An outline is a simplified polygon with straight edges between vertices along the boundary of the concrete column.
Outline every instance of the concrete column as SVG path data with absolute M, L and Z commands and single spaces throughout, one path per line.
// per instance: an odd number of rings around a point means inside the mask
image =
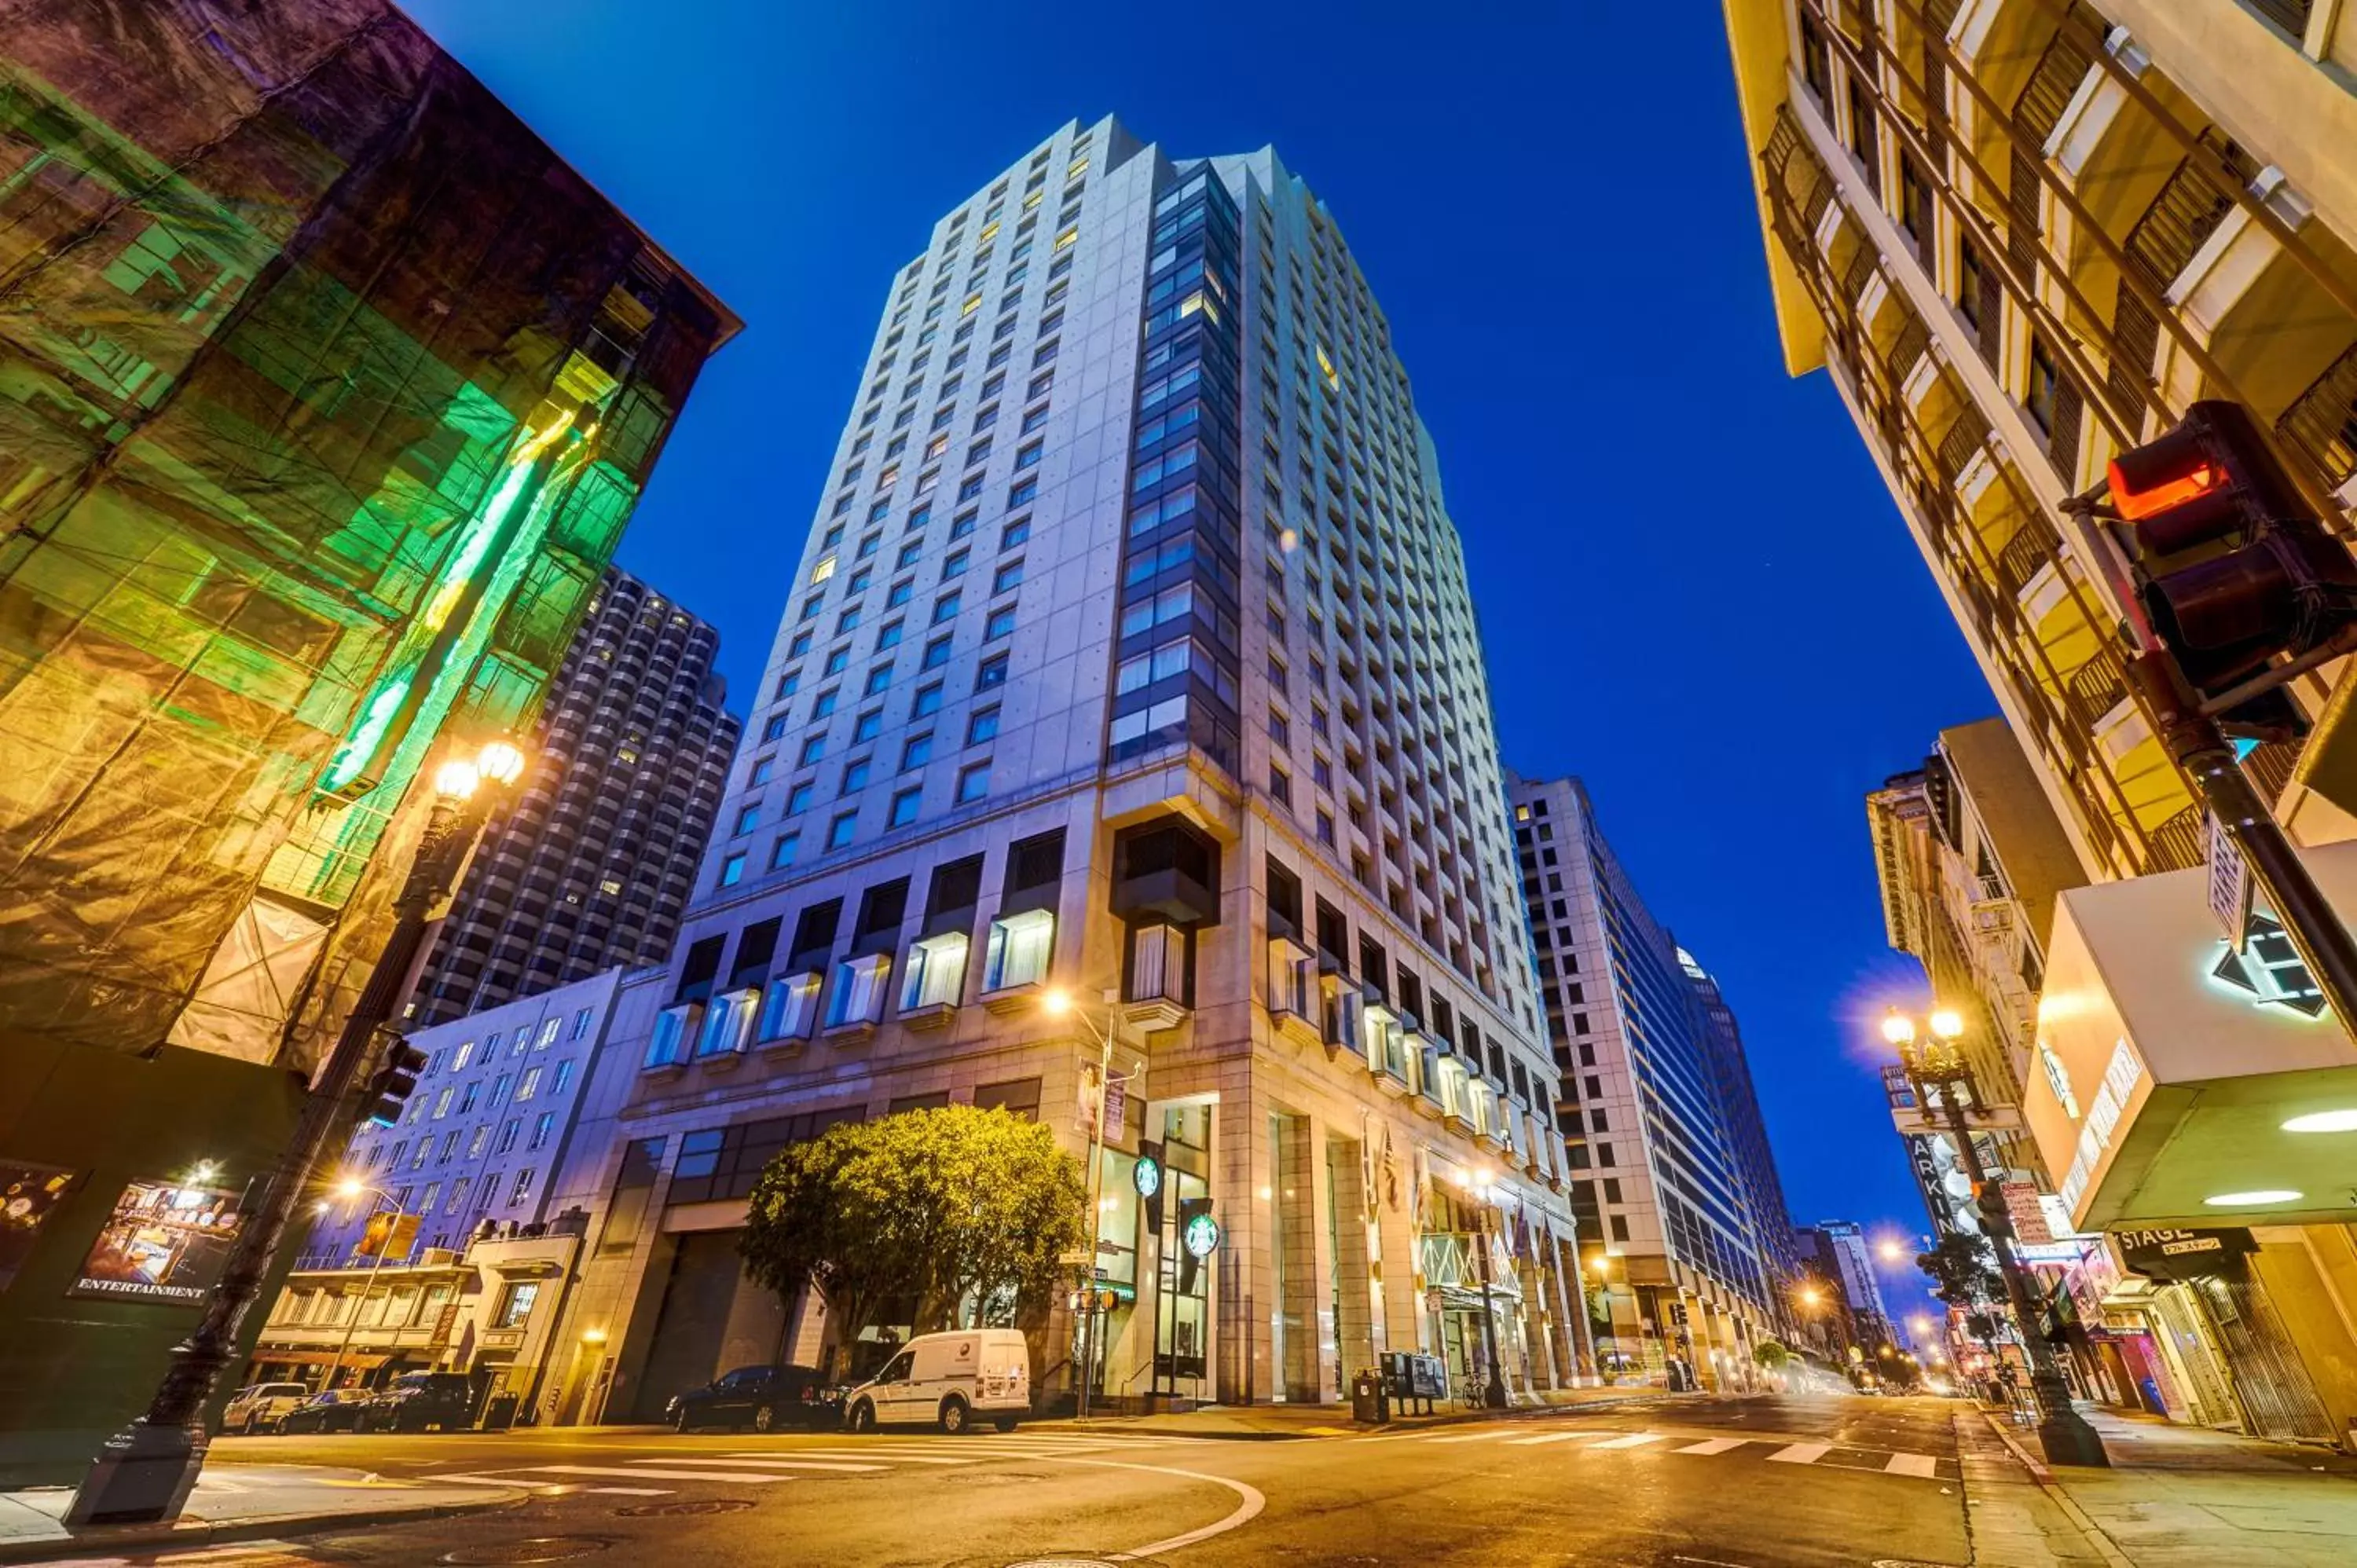
M 1308 1116 L 1273 1111 L 1261 1127 L 1273 1173 L 1262 1208 L 1271 1233 L 1268 1257 L 1275 1283 L 1270 1300 L 1270 1327 L 1277 1380 L 1267 1392 L 1297 1402 L 1315 1402 L 1320 1396 L 1319 1324 L 1331 1297 L 1321 1289 L 1323 1241 L 1318 1222 L 1318 1193 L 1322 1163 L 1314 1159 L 1313 1127 Z
M 1370 1248 L 1372 1229 L 1366 1219 L 1368 1196 L 1361 1141 L 1327 1131 L 1322 1140 L 1337 1253 L 1332 1262 L 1339 1314 L 1334 1328 L 1335 1359 L 1345 1378 L 1376 1364 L 1380 1282 L 1375 1279 Z

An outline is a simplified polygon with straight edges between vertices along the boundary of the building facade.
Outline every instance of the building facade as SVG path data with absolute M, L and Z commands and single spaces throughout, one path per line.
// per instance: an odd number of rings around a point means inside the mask
M 0 1302 L 0 1482 L 73 1479 L 102 1436 L 144 1406 L 238 1223 L 231 1201 L 284 1145 L 303 1078 L 366 981 L 426 807 L 414 782 L 450 745 L 526 729 L 703 360 L 735 328 L 726 310 L 385 0 L 217 6 L 184 0 L 14 5 L 0 48 L 0 261 L 9 301 L 0 343 L 0 1159 L 52 1195 L 28 1259 Z M 179 1282 L 114 1278 L 132 1254 L 171 1259 Z
M 362 1191 L 323 1202 L 252 1353 L 248 1380 L 295 1379 L 316 1388 L 382 1382 L 404 1370 L 457 1370 L 475 1375 L 483 1396 L 511 1391 L 529 1405 L 576 1271 L 587 1211 L 561 1199 L 560 1172 L 569 1159 L 591 1157 L 576 1134 L 598 1057 L 615 1038 L 626 971 L 619 969 L 410 1035 L 407 1041 L 428 1057 L 402 1117 L 390 1125 L 363 1124 L 328 1180 L 360 1184 Z
M 716 818 L 742 726 L 723 706 L 726 686 L 715 668 L 720 640 L 716 629 L 633 576 L 608 567 L 550 690 L 521 795 L 496 811 L 441 928 L 409 1007 L 413 1024 L 436 1025 L 613 969 L 658 962 L 668 958 Z
M 2211 1293 L 2226 1396 L 2156 1402 L 2278 1436 L 2342 1441 L 2357 1411 L 2356 1231 L 2337 1128 L 2357 1113 L 2345 1080 L 2348 1022 L 2327 1019 L 2282 930 L 2263 907 L 2211 911 L 2203 811 L 2126 685 L 2121 628 L 2136 623 L 2111 539 L 2064 501 L 2101 486 L 2108 458 L 2171 427 L 2196 398 L 2235 400 L 2272 432 L 2293 480 L 2335 529 L 2348 531 L 2357 408 L 2357 102 L 2345 70 L 2357 29 L 2344 7 L 2235 0 L 1727 0 L 1727 12 L 1785 360 L 1794 374 L 1826 368 L 1976 658 L 2086 884 L 2060 892 L 2035 997 L 1982 972 L 1986 1051 L 2016 1023 L 2021 1121 L 2072 1232 L 2106 1232 L 2121 1278 L 2090 1332 L 2159 1340 L 2184 1328 L 2146 1310 L 2167 1281 Z M 2285 690 L 2309 735 L 2257 746 L 2243 764 L 2330 890 L 2351 832 L 2345 661 L 2300 677 Z
M 1706 1051 L 1732 1156 L 1743 1189 L 1753 1243 L 1766 1274 L 1766 1311 L 1769 1321 L 1786 1343 L 1793 1343 L 1801 1320 L 1794 1308 L 1793 1291 L 1805 1271 L 1805 1262 L 1792 1221 L 1738 1023 L 1714 978 L 1682 948 L 1678 954 L 1704 1014 Z
M 1728 1011 L 1722 1029 L 1708 1009 L 1725 1003 L 1645 904 L 1601 831 L 1579 781 L 1513 779 L 1510 785 L 1513 823 L 1549 1039 L 1562 1080 L 1558 1123 L 1567 1144 L 1573 1204 L 1584 1237 L 1588 1310 L 1600 1364 L 1615 1376 L 1682 1380 L 1688 1371 L 1711 1387 L 1749 1384 L 1756 1343 L 1791 1331 L 1779 1240 L 1788 1227 L 1754 1100 L 1729 1112 L 1719 1093 L 1726 1054 L 1742 1049 Z M 1746 1182 L 1745 1159 L 1765 1158 L 1757 1187 Z
M 1565 1278 L 1572 1231 L 1480 652 L 1459 542 L 1388 330 L 1329 213 L 1274 154 L 1178 160 L 1110 120 L 1061 128 L 949 214 L 890 287 L 735 768 L 717 837 L 640 1059 L 613 1065 L 611 1155 L 585 1188 L 617 1230 L 596 1232 L 577 1311 L 608 1418 L 641 1417 L 750 1345 L 806 1359 L 851 1335 L 743 1280 L 734 1247 L 748 1193 L 769 1155 L 836 1120 L 952 1101 L 997 1105 L 1049 1122 L 1085 1152 L 1103 1030 L 1125 1088 L 1106 1122 L 1101 1268 L 1118 1302 L 1097 1338 L 1105 1398 L 1326 1401 L 1384 1349 L 1441 1354 L 1467 1387 L 1486 1375 L 1481 1314 L 1492 1314 L 1509 1386 L 1533 1391 L 1578 1375 Z M 1142 1227 L 1131 1172 L 1141 1138 L 1163 1144 L 1173 1198 L 1209 1198 L 1225 1239 L 1186 1289 L 1168 1238 Z M 1071 1390 L 1079 1339 L 1062 1302 L 1032 1328 L 1040 1386 Z

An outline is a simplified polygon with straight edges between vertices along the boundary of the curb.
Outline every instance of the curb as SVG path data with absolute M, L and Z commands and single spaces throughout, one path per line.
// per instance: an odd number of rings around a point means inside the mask
M 294 1512 L 188 1524 L 102 1526 L 70 1535 L 17 1542 L 0 1541 L 0 1563 L 36 1563 L 91 1553 L 159 1548 L 182 1549 L 244 1541 L 325 1528 L 350 1528 L 445 1519 L 526 1500 L 526 1492 L 514 1491 L 441 1504 L 325 1512 Z
M 1985 1410 L 1980 1413 L 2040 1488 L 2099 1553 L 2111 1568 L 2135 1568 L 2135 1561 L 2083 1510 L 2054 1477 L 2051 1468 L 2039 1456 L 2032 1455 L 1996 1415 Z

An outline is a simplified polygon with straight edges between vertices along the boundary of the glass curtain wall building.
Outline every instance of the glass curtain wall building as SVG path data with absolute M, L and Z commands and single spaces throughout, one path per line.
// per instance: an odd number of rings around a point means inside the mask
M 1101 1028 L 1126 1084 L 1106 1125 L 1104 1269 L 1117 1302 L 1097 1339 L 1109 1399 L 1329 1400 L 1382 1349 L 1430 1352 L 1469 1383 L 1485 1374 L 1480 1314 L 1493 1314 L 1509 1385 L 1531 1391 L 1579 1375 L 1562 1277 L 1570 1223 L 1485 684 L 1459 544 L 1390 332 L 1330 214 L 1274 154 L 1178 159 L 1111 121 L 1068 125 L 974 190 L 888 285 L 869 357 L 815 511 L 659 1017 L 619 1097 L 612 1211 L 667 1215 L 596 1250 L 580 1300 L 613 1335 L 615 1420 L 709 1376 L 759 1313 L 803 1359 L 841 1331 L 737 1282 L 732 1238 L 767 1154 L 833 1120 L 948 1101 L 1006 1105 L 1085 1146 Z M 1200 1270 L 1142 1224 L 1130 1175 L 1141 1139 L 1163 1144 L 1176 1198 L 1208 1197 L 1226 1237 Z M 1046 1386 L 1070 1389 L 1078 1338 L 1061 1306 L 1025 1319 Z M 1069 991 L 1082 1017 L 1045 1010 L 1049 988 Z
M 1720 1093 L 1727 1053 L 1741 1054 L 1732 1015 L 1712 984 L 1706 996 L 1681 949 L 1641 897 L 1597 822 L 1584 787 L 1575 779 L 1538 781 L 1511 780 L 1514 826 L 1548 1031 L 1563 1085 L 1560 1112 L 1580 1228 L 1587 1305 L 1601 1369 L 1612 1375 L 1681 1383 L 1690 1376 L 1713 1388 L 1749 1386 L 1756 1343 L 1789 1330 L 1782 1280 L 1784 1217 L 1755 1102 L 1728 1111 Z

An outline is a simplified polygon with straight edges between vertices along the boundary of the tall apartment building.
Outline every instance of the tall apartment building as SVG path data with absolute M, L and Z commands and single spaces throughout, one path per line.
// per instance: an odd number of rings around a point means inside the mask
M 1667 1362 L 1683 1362 L 1709 1386 L 1749 1380 L 1755 1343 L 1786 1330 L 1781 1257 L 1761 1234 L 1788 1225 L 1780 1201 L 1746 1185 L 1744 1122 L 1766 1154 L 1755 1101 L 1731 1116 L 1720 1095 L 1718 1057 L 1740 1039 L 1720 1040 L 1686 956 L 1642 900 L 1600 830 L 1584 788 L 1576 779 L 1536 781 L 1513 778 L 1509 793 L 1549 1036 L 1563 1084 L 1559 1125 L 1566 1143 L 1599 1363 L 1613 1370 L 1661 1373 Z
M 1853 1220 L 1823 1220 L 1807 1229 L 1821 1275 L 1839 1287 L 1847 1316 L 1849 1341 L 1870 1359 L 1880 1344 L 1902 1345 L 1888 1308 L 1863 1227 Z
M 1103 1156 L 1103 1265 L 1120 1302 L 1098 1338 L 1108 1396 L 1326 1401 L 1383 1348 L 1440 1353 L 1468 1384 L 1484 1375 L 1480 1313 L 1493 1312 L 1510 1387 L 1534 1389 L 1573 1378 L 1579 1358 L 1562 1277 L 1572 1233 L 1487 696 L 1462 553 L 1388 328 L 1330 214 L 1274 154 L 1177 159 L 1109 119 L 1061 128 L 948 213 L 888 289 L 870 355 L 813 521 L 713 847 L 647 1050 L 615 1090 L 617 1148 L 591 1188 L 610 1212 L 662 1216 L 597 1241 L 580 1299 L 612 1348 L 610 1416 L 645 1415 L 752 1331 L 808 1355 L 832 1329 L 740 1278 L 733 1239 L 762 1163 L 830 1121 L 954 1101 L 1043 1118 L 1080 1154 L 1102 1028 L 1128 1082 Z M 1208 1197 L 1226 1235 L 1191 1289 L 1180 1289 L 1166 1238 L 1143 1233 L 1131 1174 L 1140 1138 L 1163 1143 L 1172 1197 Z M 1078 1337 L 1060 1301 L 1035 1348 L 1044 1385 L 1070 1387 Z M 1079 1003 L 1060 1017 L 1041 1004 L 1051 987 Z
M 2185 1283 L 2213 1298 L 2209 1328 L 2235 1376 L 2236 1422 L 2271 1435 L 2334 1438 L 2357 1416 L 2357 1316 L 2329 1281 L 2357 1270 L 2344 1154 L 2328 1133 L 2357 1116 L 2336 1069 L 2347 1047 L 2320 1050 L 2319 998 L 2269 910 L 2254 908 L 2229 931 L 2209 906 L 2203 812 L 2124 684 L 2120 628 L 2130 620 L 2105 538 L 2062 502 L 2100 486 L 2108 457 L 2171 426 L 2198 397 L 2236 400 L 2272 431 L 2295 482 L 2345 532 L 2357 451 L 2357 101 L 2345 66 L 2357 53 L 2357 25 L 2345 7 L 2284 0 L 1727 0 L 1727 11 L 1785 359 L 1794 374 L 1824 366 L 1869 446 L 2088 882 L 2060 895 L 2032 1022 L 2041 1069 L 2023 1075 L 2021 1115 L 2072 1230 L 2108 1232 L 2122 1282 L 2104 1295 L 2107 1322 L 2161 1334 L 2147 1309 L 2158 1284 Z M 2270 741 L 2244 761 L 2345 919 L 2357 899 L 2342 666 L 2297 679 L 2289 699 L 2317 727 L 2302 746 Z M 2145 1243 L 2176 1228 L 2207 1232 L 2215 1243 L 2168 1252 Z M 2001 983 L 1986 1001 L 2000 1015 L 2015 1007 Z
M 718 631 L 632 575 L 608 568 L 550 689 L 523 789 L 491 819 L 416 986 L 409 1015 L 413 1025 L 434 1026 L 614 969 L 660 962 L 668 957 L 714 824 L 742 726 L 723 706 L 726 686 L 716 670 Z
M 0 1307 L 0 1485 L 76 1479 L 102 1437 L 145 1404 L 224 1251 L 231 1199 L 281 1152 L 305 1078 L 371 972 L 425 805 L 414 783 L 453 745 L 526 729 L 703 361 L 735 328 L 726 310 L 386 0 L 270 0 L 228 7 L 181 0 L 32 0 L 9 6 L 0 53 L 0 1149 L 59 1195 Z M 173 1282 L 106 1281 L 93 1249 L 161 1206 L 217 1220 L 189 1235 Z

